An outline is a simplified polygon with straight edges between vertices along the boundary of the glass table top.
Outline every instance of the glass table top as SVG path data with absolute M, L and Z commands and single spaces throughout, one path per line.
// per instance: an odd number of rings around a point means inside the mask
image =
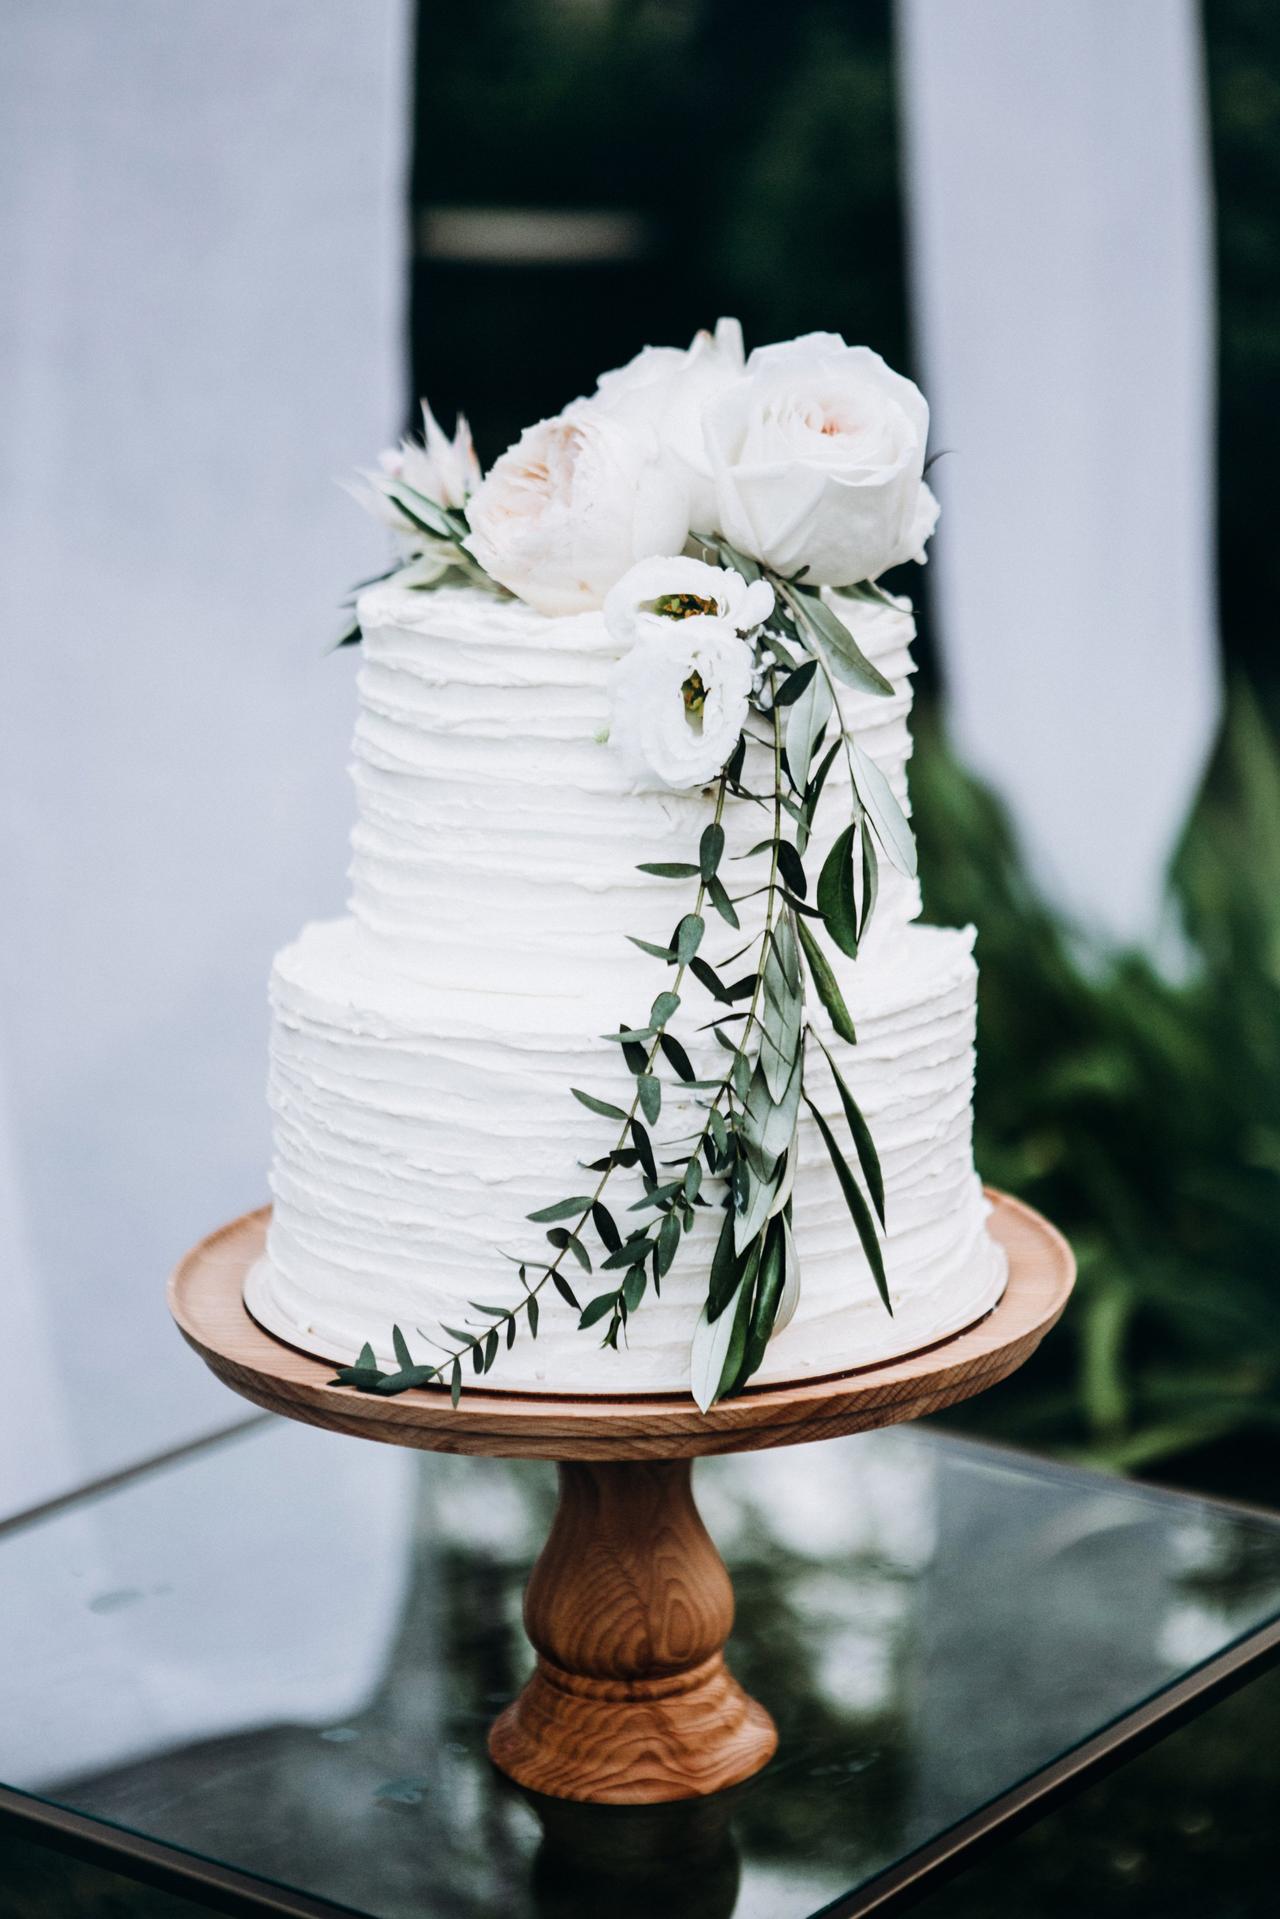
M 273 1420 L 0 1537 L 0 1783 L 379 1919 L 679 1919 L 808 1919 L 1280 1613 L 1280 1520 L 1015 1457 L 915 1427 L 696 1464 L 696 1497 L 734 1578 L 738 1607 L 730 1663 L 779 1724 L 779 1755 L 755 1780 L 707 1803 L 639 1810 L 533 1802 L 488 1765 L 485 1732 L 532 1664 L 520 1623 L 521 1587 L 551 1521 L 556 1477 L 546 1465 L 407 1453 Z

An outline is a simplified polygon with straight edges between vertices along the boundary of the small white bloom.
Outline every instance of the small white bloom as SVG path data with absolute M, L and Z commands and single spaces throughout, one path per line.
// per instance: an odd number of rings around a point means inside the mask
M 611 743 L 637 786 L 683 791 L 714 781 L 731 755 L 747 718 L 752 685 L 753 649 L 728 620 L 697 614 L 682 618 L 658 618 L 616 665 L 611 679 Z
M 646 347 L 624 366 L 601 375 L 591 404 L 628 421 L 651 424 L 689 496 L 689 526 L 707 533 L 714 528 L 716 516 L 715 482 L 703 430 L 703 414 L 712 400 L 743 374 L 744 360 L 741 326 L 736 319 L 721 318 L 713 333 L 701 330 L 688 348 Z
M 752 352 L 743 376 L 711 400 L 704 419 L 706 442 L 715 477 L 718 528 L 735 547 L 787 576 L 806 568 L 805 579 L 815 584 L 846 585 L 873 579 L 905 559 L 920 559 L 937 517 L 937 505 L 922 480 L 929 411 L 920 391 L 866 347 L 848 347 L 839 335 L 818 333 Z
M 494 465 L 468 503 L 471 532 L 463 543 L 487 573 L 540 612 L 550 615 L 572 614 L 599 607 L 608 591 L 638 558 L 680 550 L 688 534 L 688 504 L 651 427 L 616 418 L 590 401 L 580 401 L 559 416 L 530 427 Z
M 368 490 L 356 497 L 398 534 L 407 553 L 417 555 L 432 545 L 430 541 L 393 497 L 390 489 L 398 484 L 440 506 L 457 510 L 464 506 L 470 494 L 480 485 L 481 475 L 466 419 L 458 415 L 453 440 L 442 431 L 427 402 L 423 399 L 424 444 L 405 439 L 399 446 L 381 453 L 377 470 L 363 474 Z
M 645 643 L 675 621 L 700 616 L 720 620 L 744 637 L 766 621 L 774 609 L 774 591 L 767 581 L 758 580 L 749 584 L 737 571 L 712 566 L 691 557 L 679 555 L 641 560 L 610 591 L 604 602 L 605 625 L 621 649 Z

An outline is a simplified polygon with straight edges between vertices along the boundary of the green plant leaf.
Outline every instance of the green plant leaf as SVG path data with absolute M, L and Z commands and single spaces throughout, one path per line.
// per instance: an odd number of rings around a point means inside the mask
M 653 1029 L 649 1027 L 638 1029 L 624 1027 L 615 1032 L 605 1033 L 599 1037 L 625 1047 L 633 1045 L 642 1046 L 654 1037 Z
M 818 995 L 827 1011 L 838 1034 L 850 1044 L 856 1044 L 856 1030 L 833 971 L 815 936 L 803 920 L 797 920 L 797 926 L 800 940 Z
M 608 1292 L 596 1296 L 582 1309 L 579 1320 L 579 1330 L 589 1329 L 608 1313 L 613 1312 L 618 1296 L 616 1292 Z
M 699 866 L 686 862 L 648 862 L 638 864 L 637 870 L 656 877 L 672 879 L 695 878 L 699 876 Z
M 640 1121 L 634 1118 L 630 1121 L 630 1132 L 642 1167 L 651 1180 L 657 1181 L 657 1170 L 651 1142 L 647 1131 Z
M 392 1332 L 393 1349 L 399 1366 L 402 1370 L 412 1367 L 414 1363 L 402 1330 L 398 1325 L 393 1325 Z
M 674 1210 L 665 1214 L 658 1236 L 656 1248 L 657 1270 L 659 1277 L 665 1276 L 672 1264 L 679 1245 L 681 1230 L 679 1218 Z
M 798 792 L 803 793 L 807 785 L 813 751 L 832 713 L 833 703 L 826 676 L 817 672 L 815 667 L 800 695 L 790 707 L 787 717 L 785 740 L 787 763 L 791 778 Z
M 781 709 L 791 706 L 802 696 L 812 682 L 817 671 L 817 661 L 811 658 L 789 673 L 778 688 L 775 698 L 775 705 Z
M 650 1013 L 650 1029 L 654 1032 L 667 1024 L 679 1007 L 680 999 L 676 992 L 664 991 L 655 998 Z
M 855 740 L 851 745 L 854 780 L 859 797 L 886 855 L 895 866 L 908 877 L 914 877 L 918 868 L 914 836 L 887 779 L 875 761 L 859 747 Z
M 565 1303 L 575 1310 L 579 1310 L 579 1301 L 570 1284 L 560 1272 L 552 1269 L 550 1276 L 554 1287 Z
M 596 1114 L 623 1123 L 628 1116 L 622 1108 L 575 1087 L 570 1089 L 574 1097 L 586 1108 Z
M 707 882 L 707 895 L 713 907 L 728 924 L 735 929 L 740 928 L 740 920 L 734 905 L 724 886 L 718 877 L 713 876 Z
M 676 963 L 677 956 L 673 950 L 643 939 L 637 936 L 627 935 L 628 941 L 651 957 L 659 959 L 668 964 Z
M 539 1310 L 537 1298 L 530 1294 L 526 1302 L 525 1306 L 531 1338 L 537 1339 L 538 1330 Z M 576 1299 L 570 1303 L 576 1304 Z
M 647 1276 L 643 1265 L 631 1268 L 624 1280 L 620 1290 L 622 1302 L 628 1313 L 634 1312 L 642 1301 L 647 1285 Z
M 719 976 L 707 962 L 696 956 L 689 961 L 689 967 L 694 976 L 717 1001 L 723 1004 L 731 1004 L 731 998 Z
M 462 1384 L 462 1374 L 459 1360 L 455 1357 L 451 1370 L 450 1389 L 451 1405 L 456 1409 L 460 1400 Z
M 725 842 L 724 828 L 717 820 L 707 825 L 701 836 L 699 848 L 699 870 L 703 881 L 709 881 L 715 876 L 723 854 Z
M 591 1217 L 597 1233 L 608 1252 L 616 1251 L 621 1243 L 621 1235 L 611 1213 L 601 1200 L 597 1199 L 592 1202 Z
M 848 1209 L 861 1243 L 882 1301 L 888 1313 L 893 1314 L 881 1249 L 872 1212 L 824 1117 L 806 1093 L 805 1100 L 818 1128 L 838 1179 Z
M 856 958 L 860 936 L 858 909 L 853 876 L 853 857 L 856 826 L 851 824 L 843 829 L 833 844 L 820 872 L 816 897 L 818 907 L 831 938 L 840 950 L 852 958 Z
M 882 1171 L 872 1135 L 863 1115 L 829 1051 L 815 1033 L 835 1083 L 854 1145 L 863 1177 L 882 1227 L 885 1226 L 885 1198 Z
M 640 1106 L 650 1124 L 656 1123 L 661 1109 L 661 1081 L 651 1073 L 640 1076 L 637 1082 L 638 1095 Z
M 785 1237 L 783 1220 L 779 1214 L 770 1220 L 757 1276 L 741 1366 L 734 1384 L 739 1387 L 760 1369 L 775 1324 L 782 1295 L 785 1272 Z
M 592 1203 L 590 1196 L 580 1196 L 564 1199 L 525 1216 L 534 1223 L 545 1223 L 578 1216 L 588 1211 Z
M 690 961 L 696 952 L 702 939 L 705 928 L 704 921 L 698 914 L 688 914 L 681 920 L 677 929 L 675 944 L 679 959 L 683 963 Z
M 548 1241 L 559 1250 L 571 1252 L 581 1267 L 588 1273 L 592 1270 L 591 1260 L 586 1248 L 578 1237 L 562 1227 L 552 1227 L 546 1234 Z
M 858 930 L 859 942 L 864 937 L 873 912 L 878 894 L 879 863 L 872 834 L 864 830 L 861 836 L 862 870 L 862 897 Z
M 738 1371 L 745 1331 L 741 1326 L 744 1302 L 749 1303 L 750 1293 L 748 1275 L 745 1271 L 728 1303 L 715 1320 L 709 1320 L 705 1305 L 695 1330 L 690 1355 L 691 1392 L 700 1410 L 706 1413 Z
M 816 593 L 793 590 L 788 596 L 788 602 L 798 613 L 821 644 L 833 672 L 845 683 L 860 690 L 882 696 L 891 696 L 894 691 L 893 685 L 870 661 L 862 651 L 852 633 L 831 607 Z
M 802 862 L 794 846 L 786 840 L 780 840 L 777 848 L 779 869 L 787 886 L 799 899 L 803 900 L 807 893 L 807 882 Z
M 679 1077 L 686 1082 L 693 1082 L 696 1077 L 692 1064 L 683 1046 L 674 1036 L 664 1032 L 660 1037 L 659 1044 L 662 1053 Z

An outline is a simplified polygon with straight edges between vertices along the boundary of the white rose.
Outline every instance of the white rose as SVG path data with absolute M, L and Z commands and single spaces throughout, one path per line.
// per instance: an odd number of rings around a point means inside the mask
M 533 426 L 495 463 L 467 504 L 471 531 L 463 543 L 487 573 L 537 610 L 548 615 L 572 614 L 600 606 L 607 592 L 638 558 L 681 549 L 689 533 L 686 491 L 674 480 L 653 428 L 626 422 L 587 401 L 576 403 L 562 415 Z
M 709 402 L 743 374 L 744 360 L 741 326 L 736 319 L 720 318 L 714 333 L 700 330 L 687 350 L 667 347 L 646 347 L 626 365 L 602 375 L 591 403 L 622 418 L 651 423 L 689 494 L 689 526 L 708 533 L 714 526 L 716 515 L 715 483 L 703 430 L 703 417 Z
M 873 579 L 901 561 L 924 558 L 924 544 L 936 523 L 937 505 L 922 479 L 929 410 L 919 390 L 866 347 L 848 347 L 838 335 L 818 333 L 752 352 L 743 377 L 711 400 L 704 419 L 706 443 L 715 476 L 718 530 L 740 550 L 788 576 L 804 568 L 807 582 L 840 586 Z
M 704 616 L 721 621 L 745 637 L 769 618 L 774 606 L 773 588 L 763 579 L 749 584 L 737 571 L 712 566 L 689 556 L 642 559 L 611 589 L 604 602 L 604 623 L 621 648 L 628 648 L 660 634 L 674 621 Z

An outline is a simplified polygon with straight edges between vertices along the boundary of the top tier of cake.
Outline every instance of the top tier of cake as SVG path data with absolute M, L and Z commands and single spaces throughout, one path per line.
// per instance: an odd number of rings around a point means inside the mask
M 608 678 L 618 652 L 598 613 L 549 620 L 523 605 L 466 588 L 420 593 L 387 583 L 364 594 L 358 608 L 364 639 L 353 769 L 358 801 L 351 873 L 353 914 L 390 968 L 439 987 L 534 995 L 603 996 L 617 1009 L 633 983 L 637 995 L 653 997 L 655 965 L 626 936 L 664 943 L 687 902 L 682 888 L 636 871 L 639 862 L 689 861 L 708 817 L 706 794 L 636 790 L 608 745 Z M 913 623 L 908 607 L 876 606 L 835 595 L 833 602 L 865 653 L 895 685 L 891 699 L 840 689 L 846 721 L 905 803 Z M 882 944 L 920 911 L 918 887 L 885 866 L 871 939 Z M 849 808 L 837 798 L 849 775 L 837 760 L 807 862 L 813 875 Z M 743 853 L 769 831 L 766 813 L 739 800 L 725 809 L 728 854 Z

